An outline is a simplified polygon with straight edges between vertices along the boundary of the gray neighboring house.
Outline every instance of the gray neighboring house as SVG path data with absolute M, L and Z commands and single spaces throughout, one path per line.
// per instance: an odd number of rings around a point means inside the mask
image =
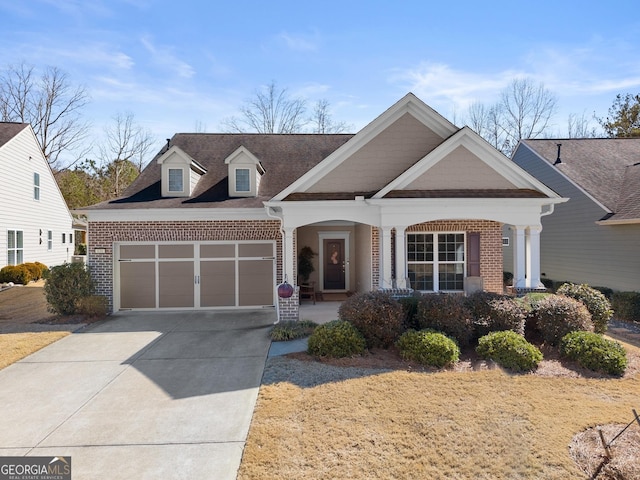
M 541 259 L 541 277 L 559 281 L 569 281 L 607 287 L 622 291 L 640 291 L 640 138 L 602 139 L 550 139 L 521 141 L 512 157 L 514 162 L 561 196 L 571 198 L 567 203 L 555 205 L 554 214 L 542 217 L 542 230 L 540 243 Z M 510 271 L 512 257 L 509 246 L 504 246 L 505 271 Z M 505 236 L 511 233 L 505 229 Z

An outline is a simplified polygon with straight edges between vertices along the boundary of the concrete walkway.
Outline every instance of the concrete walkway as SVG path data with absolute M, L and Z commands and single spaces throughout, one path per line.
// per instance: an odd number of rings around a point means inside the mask
M 72 479 L 197 479 L 201 478 L 236 479 L 270 343 L 268 332 L 276 317 L 272 310 L 219 312 L 121 313 L 80 333 L 71 335 L 0 371 L 0 456 L 72 456 Z

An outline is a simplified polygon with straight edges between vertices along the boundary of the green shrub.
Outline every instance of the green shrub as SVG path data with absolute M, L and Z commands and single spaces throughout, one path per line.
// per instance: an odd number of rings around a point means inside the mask
M 640 322 L 640 292 L 614 292 L 612 299 L 612 305 L 615 312 L 616 318 L 622 320 Z
M 402 305 L 404 314 L 404 327 L 406 330 L 411 329 L 419 329 L 418 324 L 417 317 L 418 307 L 420 296 L 412 296 L 410 297 L 402 297 L 397 300 Z
M 381 347 L 386 348 L 392 345 L 403 331 L 404 314 L 402 305 L 386 293 L 375 291 L 364 293 L 360 293 L 350 297 L 340 305 L 338 313 L 340 319 L 349 322 L 361 332 L 365 339 L 369 348 Z
M 602 293 L 607 299 L 607 300 L 611 301 L 614 292 L 612 288 L 607 287 L 597 286 L 593 286 L 594 289 Z
M 5 283 L 11 282 L 15 284 L 19 284 L 26 285 L 32 280 L 31 273 L 30 269 L 24 264 L 18 265 L 10 265 L 3 267 L 0 271 L 0 282 Z
M 87 255 L 87 245 L 83 243 L 80 243 L 75 246 L 75 255 Z
M 472 294 L 466 298 L 466 304 L 473 313 L 476 332 L 476 337 L 479 338 L 493 331 L 511 330 L 519 334 L 524 335 L 525 323 L 528 313 L 522 303 L 508 296 L 489 292 L 480 291 Z
M 511 286 L 513 283 L 513 273 L 507 271 L 503 271 L 503 286 Z
M 446 294 L 429 294 L 421 297 L 418 306 L 418 311 L 416 317 L 420 329 L 431 329 L 439 331 L 454 338 L 460 346 L 467 346 L 472 338 L 474 330 L 473 319 L 473 314 L 465 304 L 464 297 L 456 295 Z
M 78 299 L 77 304 L 76 313 L 88 316 L 88 317 L 97 318 L 105 317 L 108 312 L 108 300 L 106 296 L 92 295 Z
M 366 340 L 362 335 L 351 323 L 341 320 L 335 320 L 319 326 L 315 330 L 308 339 L 308 353 L 315 356 L 327 356 L 339 358 L 357 355 L 361 355 L 366 349 Z
M 282 321 L 275 325 L 270 332 L 270 338 L 274 341 L 288 341 L 301 338 L 306 337 L 312 334 L 318 324 L 309 320 L 302 320 L 298 321 Z
M 607 373 L 613 375 L 622 375 L 627 367 L 628 363 L 626 356 L 626 352 L 620 343 L 606 339 L 596 333 L 580 331 L 575 331 L 566 335 L 561 339 L 560 346 L 560 353 L 565 357 L 576 361 L 582 366 L 591 370 Z
M 476 351 L 482 358 L 491 359 L 503 367 L 516 371 L 528 371 L 536 369 L 543 356 L 541 352 L 538 348 L 531 344 L 521 335 L 512 331 L 501 331 L 499 332 L 493 332 L 480 338 L 477 346 Z
M 604 294 L 593 288 L 585 284 L 578 285 L 570 283 L 566 283 L 558 287 L 557 294 L 573 298 L 583 303 L 586 307 L 591 315 L 591 319 L 594 325 L 594 331 L 597 333 L 604 333 L 607 329 L 608 323 L 613 313 L 610 302 L 607 299 Z
M 590 314 L 586 307 L 579 301 L 569 297 L 557 295 L 548 295 L 536 303 L 533 310 L 538 328 L 546 342 L 552 345 L 557 345 L 563 336 L 573 331 L 583 330 L 586 331 L 593 331 L 593 325 Z
M 71 315 L 77 313 L 78 302 L 81 298 L 89 296 L 93 294 L 93 282 L 88 268 L 82 263 L 69 263 L 50 268 L 47 281 L 44 287 L 48 308 L 50 312 L 62 315 Z
M 458 361 L 460 354 L 460 349 L 454 340 L 441 333 L 430 330 L 414 331 L 416 330 L 409 330 L 402 334 L 396 343 L 403 358 L 415 361 L 424 365 L 439 367 L 450 365 Z

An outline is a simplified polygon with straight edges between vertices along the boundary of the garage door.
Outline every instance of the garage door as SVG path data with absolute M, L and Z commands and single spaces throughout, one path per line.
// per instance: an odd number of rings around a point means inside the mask
M 185 243 L 123 243 L 115 246 L 116 263 L 115 270 L 115 307 L 121 309 L 154 309 L 242 307 L 274 306 L 275 264 L 275 243 L 271 241 L 259 242 L 207 242 Z

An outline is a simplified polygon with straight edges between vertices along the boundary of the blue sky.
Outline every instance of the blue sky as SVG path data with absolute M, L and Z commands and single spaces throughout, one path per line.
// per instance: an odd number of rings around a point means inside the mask
M 361 128 L 410 91 L 461 127 L 470 102 L 495 103 L 499 91 L 518 75 L 542 82 L 558 97 L 558 109 L 553 130 L 564 134 L 569 113 L 604 116 L 617 93 L 640 93 L 640 23 L 637 2 L 623 0 L 610 4 L 600 1 L 476 2 L 385 1 L 275 1 L 55 0 L 0 0 L 0 68 L 23 61 L 38 68 L 50 65 L 63 69 L 74 84 L 84 85 L 92 100 L 85 112 L 97 136 L 118 112 L 133 112 L 138 123 L 158 138 L 158 147 L 174 133 L 201 130 L 218 132 L 223 119 L 237 113 L 238 107 L 260 87 L 274 81 L 293 95 L 305 97 L 311 104 L 320 99 L 328 99 L 334 119 Z

